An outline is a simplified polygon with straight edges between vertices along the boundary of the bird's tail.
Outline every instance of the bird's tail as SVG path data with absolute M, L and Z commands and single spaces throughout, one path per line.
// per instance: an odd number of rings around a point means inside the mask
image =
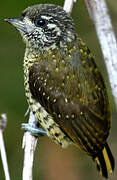
M 114 164 L 114 159 L 110 149 L 107 143 L 106 143 L 102 151 L 97 154 L 95 154 L 97 155 L 93 157 L 93 159 L 96 163 L 98 171 L 99 169 L 100 174 L 106 178 L 108 178 L 108 175 L 114 170 L 115 162 Z

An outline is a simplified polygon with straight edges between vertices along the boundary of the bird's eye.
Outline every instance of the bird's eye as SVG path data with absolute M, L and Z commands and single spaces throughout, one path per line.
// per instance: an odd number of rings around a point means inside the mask
M 43 27 L 46 23 L 46 21 L 44 19 L 40 18 L 38 19 L 36 19 L 35 22 L 34 22 L 37 27 Z

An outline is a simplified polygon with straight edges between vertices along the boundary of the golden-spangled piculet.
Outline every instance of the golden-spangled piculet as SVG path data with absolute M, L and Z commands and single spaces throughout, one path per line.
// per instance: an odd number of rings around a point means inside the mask
M 107 178 L 109 173 L 113 172 L 114 166 L 114 159 L 106 141 L 110 131 L 111 121 L 111 115 L 109 101 L 105 85 L 102 77 L 92 54 L 84 42 L 79 37 L 75 30 L 74 24 L 72 18 L 59 6 L 51 4 L 41 4 L 26 8 L 23 12 L 21 18 L 10 18 L 6 20 L 16 27 L 19 31 L 26 45 L 26 48 L 24 60 L 24 81 L 25 91 L 30 110 L 32 111 L 41 127 L 45 130 L 47 134 L 55 143 L 60 144 L 60 146 L 64 148 L 71 144 L 72 144 L 84 151 L 96 162 L 98 169 L 103 176 Z

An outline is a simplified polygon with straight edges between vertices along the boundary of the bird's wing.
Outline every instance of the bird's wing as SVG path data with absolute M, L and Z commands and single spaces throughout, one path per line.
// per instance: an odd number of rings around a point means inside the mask
M 100 74 L 88 49 L 86 49 L 85 57 L 84 58 L 81 51 L 73 51 L 72 56 L 68 56 L 67 62 L 65 57 L 57 54 L 53 56 L 45 55 L 42 59 L 38 61 L 33 64 L 29 71 L 29 81 L 30 89 L 34 98 L 42 105 L 49 114 L 53 117 L 55 122 L 59 124 L 60 128 L 71 138 L 74 143 L 89 154 L 93 154 L 97 152 L 105 142 L 107 138 L 109 132 L 110 126 L 110 109 L 107 95 L 104 83 Z

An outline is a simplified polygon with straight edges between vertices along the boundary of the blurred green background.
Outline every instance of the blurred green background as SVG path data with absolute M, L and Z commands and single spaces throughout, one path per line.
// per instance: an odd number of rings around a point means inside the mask
M 8 125 L 4 133 L 7 154 L 10 172 L 12 180 L 21 180 L 22 178 L 23 157 L 22 142 L 23 132 L 21 129 L 21 123 L 27 121 L 28 117 L 24 117 L 24 113 L 25 113 L 27 109 L 27 105 L 24 93 L 23 80 L 23 70 L 22 66 L 23 62 L 24 50 L 25 47 L 19 34 L 12 26 L 3 21 L 4 19 L 10 17 L 19 17 L 22 10 L 31 5 L 39 3 L 53 3 L 63 5 L 64 1 L 34 0 L 33 1 L 25 0 L 15 1 L 1 0 L 0 3 L 0 113 L 7 112 L 8 120 Z M 74 147 L 70 147 L 67 149 L 61 149 L 60 147 L 49 140 L 49 138 L 45 136 L 46 137 L 39 138 L 38 144 L 35 156 L 34 167 L 34 180 L 90 180 L 95 178 L 95 180 L 103 180 L 98 173 L 92 160 L 83 153 Z M 76 25 L 76 29 L 79 34 L 88 45 L 94 54 L 95 54 L 97 63 L 101 70 L 105 80 L 108 90 L 112 108 L 113 114 L 113 120 L 111 134 L 108 140 L 114 156 L 117 162 L 117 143 L 116 139 L 117 133 L 117 121 L 116 123 L 117 114 L 115 110 L 114 103 L 109 85 L 106 71 L 104 67 L 104 62 L 103 58 L 101 54 L 99 43 L 97 39 L 94 27 L 88 15 L 87 10 L 85 6 L 84 1 L 78 0 L 73 9 L 72 16 L 74 20 Z M 107 2 L 115 32 L 117 33 L 117 8 L 115 0 L 107 1 Z M 0 157 L 0 180 L 5 180 L 2 164 Z M 110 178 L 110 180 L 116 180 L 117 172 L 117 167 L 116 165 L 114 174 Z

